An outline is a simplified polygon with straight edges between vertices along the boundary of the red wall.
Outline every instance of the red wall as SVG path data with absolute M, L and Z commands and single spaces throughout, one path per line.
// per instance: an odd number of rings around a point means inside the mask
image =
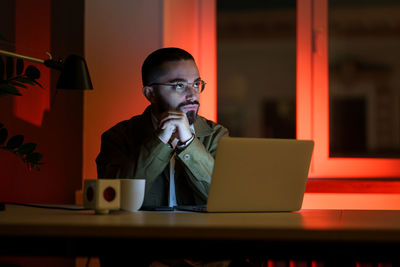
M 0 201 L 8 201 L 38 203 L 74 203 L 74 192 L 81 187 L 82 153 L 82 133 L 83 91 L 58 91 L 56 98 L 55 84 L 59 74 L 55 71 L 50 72 L 44 66 L 40 66 L 42 76 L 39 81 L 45 86 L 44 90 L 38 87 L 33 87 L 26 91 L 22 90 L 24 96 L 16 97 L 7 96 L 0 98 L 0 120 L 9 131 L 9 135 L 24 134 L 26 142 L 34 142 L 38 144 L 37 151 L 43 154 L 45 163 L 39 172 L 35 171 L 28 172 L 20 160 L 10 152 L 0 150 Z M 56 58 L 65 56 L 72 53 L 83 54 L 83 6 L 82 1 L 57 1 L 45 0 L 41 1 L 17 0 L 16 1 L 0 1 L 0 31 L 11 43 L 15 42 L 16 50 L 31 56 L 46 58 L 45 52 L 50 51 Z

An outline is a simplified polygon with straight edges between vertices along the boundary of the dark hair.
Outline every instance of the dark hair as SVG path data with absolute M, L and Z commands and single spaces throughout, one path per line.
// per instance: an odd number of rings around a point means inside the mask
M 142 66 L 142 82 L 144 86 L 151 84 L 157 76 L 161 75 L 162 71 L 162 65 L 166 62 L 184 60 L 194 60 L 193 56 L 185 50 L 179 48 L 171 47 L 169 48 L 162 48 L 155 51 L 150 54 L 145 60 Z

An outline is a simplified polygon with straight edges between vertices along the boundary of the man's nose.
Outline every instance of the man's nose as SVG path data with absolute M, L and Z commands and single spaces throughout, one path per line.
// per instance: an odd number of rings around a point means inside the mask
M 193 98 L 193 97 L 198 95 L 198 91 L 196 89 L 195 90 L 193 86 L 189 85 L 185 88 L 185 92 L 186 98 Z

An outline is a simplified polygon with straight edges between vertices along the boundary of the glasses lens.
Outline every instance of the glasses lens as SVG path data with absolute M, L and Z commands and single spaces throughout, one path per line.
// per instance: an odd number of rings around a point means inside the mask
M 179 93 L 183 93 L 186 89 L 187 87 L 187 83 L 183 82 L 179 82 L 175 84 L 174 87 L 175 91 Z
M 204 87 L 204 81 L 200 80 L 201 81 L 197 81 L 193 83 L 193 87 L 196 92 L 198 93 L 203 91 Z
M 201 82 L 199 81 L 197 81 L 193 83 L 193 87 L 197 89 L 199 89 L 201 85 Z
M 175 84 L 171 84 L 176 92 L 179 93 L 183 93 L 187 90 L 189 86 L 192 87 L 193 90 L 198 93 L 203 91 L 206 83 L 204 81 L 200 80 L 201 81 L 197 81 L 189 85 L 187 82 L 182 81 Z

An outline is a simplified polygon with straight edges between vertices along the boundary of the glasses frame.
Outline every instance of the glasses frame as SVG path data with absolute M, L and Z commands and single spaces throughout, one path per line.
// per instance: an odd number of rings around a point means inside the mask
M 171 86 L 175 92 L 181 94 L 185 93 L 188 89 L 189 85 L 196 93 L 200 93 L 203 92 L 207 83 L 206 82 L 202 80 L 200 80 L 190 83 L 184 81 L 180 81 L 175 83 L 152 83 L 149 85 L 148 86 L 160 85 L 165 86 Z M 187 84 L 183 90 L 182 93 L 173 86 L 176 86 L 180 83 L 185 83 Z M 199 91 L 193 85 L 198 82 L 201 82 L 202 85 Z

